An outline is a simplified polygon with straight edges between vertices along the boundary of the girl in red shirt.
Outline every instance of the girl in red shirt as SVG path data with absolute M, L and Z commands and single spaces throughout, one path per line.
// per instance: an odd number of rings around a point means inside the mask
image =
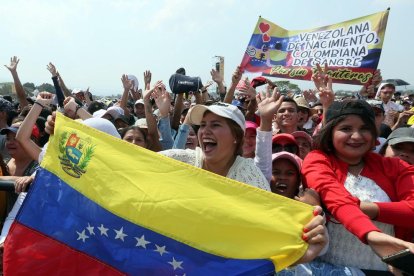
M 385 256 L 406 248 L 414 252 L 414 245 L 401 239 L 411 240 L 414 227 L 414 167 L 396 158 L 385 158 L 371 151 L 376 142 L 377 132 L 375 125 L 375 115 L 371 107 L 364 100 L 333 102 L 326 112 L 325 119 L 325 124 L 314 141 L 316 150 L 308 154 L 303 163 L 302 171 L 304 178 L 304 184 L 318 192 L 323 203 L 332 217 L 328 225 L 330 236 L 330 247 L 323 260 L 338 265 L 351 266 L 367 270 L 387 270 L 387 266 L 376 256 Z

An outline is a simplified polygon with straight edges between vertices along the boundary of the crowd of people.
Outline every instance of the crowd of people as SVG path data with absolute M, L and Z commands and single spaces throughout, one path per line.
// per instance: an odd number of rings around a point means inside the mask
M 413 252 L 414 212 L 414 128 L 409 125 L 414 122 L 411 98 L 403 99 L 396 96 L 394 84 L 382 83 L 381 72 L 377 69 L 370 83 L 352 97 L 340 99 L 336 97 L 326 68 L 318 66 L 313 78 L 316 89 L 283 95 L 279 92 L 276 84 L 268 79 L 250 80 L 242 77 L 242 69 L 237 67 L 227 88 L 219 71 L 211 70 L 212 81 L 194 91 L 171 94 L 161 80 L 152 84 L 151 71 L 143 72 L 144 86 L 140 90 L 138 79 L 132 75 L 122 75 L 121 82 L 124 90 L 121 99 L 108 102 L 96 100 L 89 90 L 68 89 L 53 63 L 47 66 L 57 93 L 62 93 L 65 97 L 60 110 L 67 116 L 125 141 L 225 177 L 231 178 L 258 188 L 315 206 L 315 216 L 303 230 L 302 239 L 310 244 L 308 250 L 295 266 L 280 272 L 281 275 L 323 275 L 333 273 L 337 275 L 386 275 L 399 272 L 381 261 L 383 257 L 407 248 Z M 60 106 L 54 93 L 40 92 L 35 99 L 28 98 L 17 73 L 18 59 L 14 56 L 6 67 L 11 72 L 16 90 L 17 100 L 0 96 L 0 180 L 15 182 L 15 191 L 0 191 L 0 222 L 2 226 L 0 245 L 2 249 L 13 220 L 24 201 L 46 148 L 49 136 L 53 134 L 56 113 Z M 211 97 L 207 88 L 213 83 L 217 84 L 220 100 Z M 181 67 L 176 74 L 186 75 Z

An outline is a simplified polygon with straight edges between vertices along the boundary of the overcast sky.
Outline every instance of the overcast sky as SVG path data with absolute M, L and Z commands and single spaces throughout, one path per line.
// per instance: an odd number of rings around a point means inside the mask
M 384 78 L 400 78 L 414 84 L 414 75 L 411 67 L 414 63 L 414 55 L 410 52 L 414 44 L 414 32 L 411 21 L 414 10 L 414 0 L 382 0 L 370 1 L 366 0 L 328 1 L 321 0 L 307 1 L 281 1 L 269 0 L 255 1 L 233 0 L 210 0 L 206 1 L 190 0 L 151 1 L 147 0 L 86 0 L 46 1 L 0 0 L 0 63 L 7 64 L 12 56 L 17 55 L 20 59 L 18 70 L 22 82 L 33 82 L 38 85 L 44 82 L 51 82 L 49 73 L 46 69 L 46 64 L 50 61 L 56 65 L 68 87 L 85 89 L 89 86 L 94 94 L 105 95 L 116 94 L 122 91 L 121 77 L 122 73 L 135 74 L 143 84 L 143 71 L 147 69 L 152 71 L 154 80 L 164 80 L 165 84 L 178 67 L 185 67 L 188 75 L 201 77 L 204 83 L 210 78 L 209 72 L 212 67 L 214 56 L 225 56 L 225 79 L 228 84 L 233 71 L 240 62 L 259 15 L 286 29 L 294 30 L 307 29 L 336 23 L 371 14 L 391 8 L 379 67 L 382 71 Z M 10 74 L 4 66 L 0 73 L 0 82 L 12 81 Z M 293 81 L 303 88 L 312 88 L 311 82 Z M 356 86 L 348 87 L 336 85 L 336 89 L 345 88 L 356 90 Z

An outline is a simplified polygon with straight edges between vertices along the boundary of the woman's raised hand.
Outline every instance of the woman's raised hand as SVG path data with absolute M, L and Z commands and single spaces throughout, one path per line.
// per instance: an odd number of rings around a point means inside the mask
M 278 110 L 281 104 L 282 104 L 283 98 L 279 92 L 277 87 L 275 87 L 272 93 L 268 92 L 261 94 L 256 95 L 256 99 L 258 103 L 258 110 L 262 118 L 266 118 L 272 120 L 274 115 Z
M 53 99 L 55 95 L 51 93 L 47 92 L 41 92 L 37 95 L 36 100 L 36 102 L 45 107 L 50 105 L 53 100 Z
M 158 108 L 160 112 L 161 117 L 167 117 L 169 114 L 170 109 L 171 105 L 171 99 L 170 94 L 166 91 L 165 86 L 162 82 L 157 82 L 152 93 L 152 97 L 153 97 Z

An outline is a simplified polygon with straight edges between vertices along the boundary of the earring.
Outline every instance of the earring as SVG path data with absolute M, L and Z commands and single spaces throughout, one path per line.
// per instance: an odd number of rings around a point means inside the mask
M 236 144 L 237 144 L 237 141 L 235 139 L 233 143 Z

